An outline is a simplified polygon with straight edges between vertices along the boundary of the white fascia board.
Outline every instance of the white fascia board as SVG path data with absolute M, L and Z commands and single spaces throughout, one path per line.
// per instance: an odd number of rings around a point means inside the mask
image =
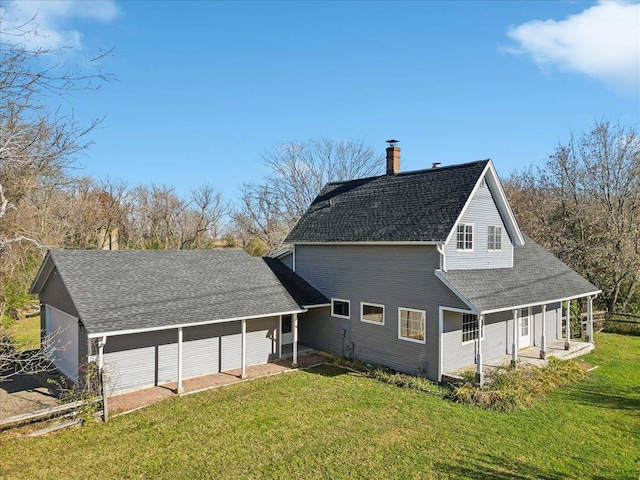
M 440 270 L 436 270 L 435 273 L 436 277 L 440 279 L 459 299 L 469 307 L 472 313 L 479 315 L 482 313 L 460 292 L 452 285 L 445 279 Z
M 293 246 L 287 246 L 278 251 L 271 256 L 271 258 L 274 258 L 279 259 L 283 257 L 287 256 L 293 253 Z
M 112 331 L 106 331 L 89 334 L 87 338 L 97 338 L 123 335 L 167 330 L 197 326 L 237 321 L 245 319 L 245 320 L 270 317 L 281 315 L 289 315 L 306 312 L 305 308 L 296 310 L 281 312 L 276 312 L 267 314 L 255 315 L 240 317 L 194 322 L 164 326 Z
M 336 242 L 291 242 L 292 244 L 297 245 L 391 245 L 395 246 L 400 245 L 433 245 L 433 246 L 442 244 L 442 241 L 351 241 L 347 242 L 343 241 Z
M 331 303 L 326 303 L 324 304 L 305 305 L 301 305 L 305 308 L 308 309 L 313 308 L 330 307 L 331 305 Z
M 515 246 L 524 246 L 524 239 L 509 204 L 492 162 L 490 158 L 485 169 L 479 177 L 472 191 L 466 201 L 465 204 L 455 222 L 444 243 L 448 244 L 455 233 L 458 225 L 465 213 L 479 187 L 483 179 L 485 179 L 500 213 L 505 222 L 505 226 L 511 237 Z
M 479 313 L 484 315 L 489 314 L 496 313 L 504 311 L 517 310 L 523 308 L 527 308 L 537 306 L 545 305 L 578 299 L 581 298 L 593 296 L 596 296 L 602 292 L 602 290 L 598 290 L 596 291 L 567 297 L 541 301 L 525 304 L 511 306 L 503 308 L 482 311 Z

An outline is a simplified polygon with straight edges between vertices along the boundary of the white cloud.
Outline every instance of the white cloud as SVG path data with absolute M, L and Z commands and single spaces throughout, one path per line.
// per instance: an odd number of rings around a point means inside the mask
M 120 14 L 120 9 L 114 0 L 75 1 L 71 0 L 17 0 L 2 6 L 2 31 L 5 41 L 16 43 L 24 43 L 30 48 L 58 49 L 68 47 L 76 49 L 82 48 L 82 33 L 70 25 L 73 20 L 91 20 L 101 22 L 110 22 Z M 27 32 L 21 35 L 21 31 Z
M 609 87 L 619 92 L 636 96 L 640 96 L 640 4 L 604 1 L 578 14 L 570 16 L 563 20 L 534 20 L 509 29 L 507 33 L 518 45 L 507 50 L 511 53 L 529 54 L 540 67 L 554 66 L 563 70 L 579 72 L 603 82 Z

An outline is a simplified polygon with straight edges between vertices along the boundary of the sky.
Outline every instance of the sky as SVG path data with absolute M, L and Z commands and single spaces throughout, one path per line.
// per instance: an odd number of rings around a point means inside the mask
M 104 117 L 100 127 L 91 133 L 92 146 L 80 160 L 77 174 L 138 184 L 173 186 L 181 197 L 205 183 L 214 186 L 229 200 L 235 199 L 243 182 L 260 182 L 268 172 L 261 158 L 282 143 L 325 137 L 340 140 L 360 140 L 384 154 L 387 139 L 399 139 L 403 171 L 491 158 L 502 177 L 532 165 L 543 166 L 556 146 L 567 141 L 571 132 L 589 131 L 599 119 L 607 119 L 637 129 L 640 121 L 640 2 L 531 1 L 421 1 L 284 2 L 58 1 L 4 1 L 3 30 L 35 16 L 39 37 L 23 39 L 33 45 L 62 48 L 67 63 L 84 62 L 101 49 L 115 48 L 102 62 L 103 69 L 118 78 L 95 91 L 52 100 L 82 123 Z

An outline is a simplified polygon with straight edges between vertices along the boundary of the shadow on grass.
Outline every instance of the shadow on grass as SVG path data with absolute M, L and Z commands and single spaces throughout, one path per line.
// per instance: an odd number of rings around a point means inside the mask
M 592 389 L 578 386 L 571 391 L 570 399 L 583 405 L 593 407 L 598 407 L 607 409 L 628 410 L 640 410 L 640 400 L 637 396 L 639 392 L 638 389 L 619 389 L 611 390 L 606 392 L 596 391 Z
M 541 470 L 539 466 L 531 464 L 523 457 L 516 459 L 506 459 L 497 455 L 476 455 L 465 460 L 458 458 L 448 463 L 441 462 L 434 464 L 434 470 L 454 478 L 463 478 L 483 480 L 508 479 L 515 480 L 558 480 L 567 478 L 567 474 L 553 471 L 552 466 L 548 466 L 545 470 Z M 601 476 L 589 477 L 596 480 L 606 478 Z
M 325 363 L 320 365 L 315 366 L 305 369 L 305 371 L 314 374 L 320 375 L 326 377 L 335 377 L 343 375 L 353 373 L 346 369 Z

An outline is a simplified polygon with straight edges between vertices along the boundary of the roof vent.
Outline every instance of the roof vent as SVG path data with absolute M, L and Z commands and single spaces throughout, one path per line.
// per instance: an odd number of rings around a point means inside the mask
M 432 164 L 432 168 L 435 169 L 441 168 L 442 164 L 439 162 L 435 162 Z
M 386 159 L 387 175 L 394 175 L 400 172 L 400 147 L 397 146 L 398 140 L 392 139 L 387 141 L 389 145 L 386 150 Z

